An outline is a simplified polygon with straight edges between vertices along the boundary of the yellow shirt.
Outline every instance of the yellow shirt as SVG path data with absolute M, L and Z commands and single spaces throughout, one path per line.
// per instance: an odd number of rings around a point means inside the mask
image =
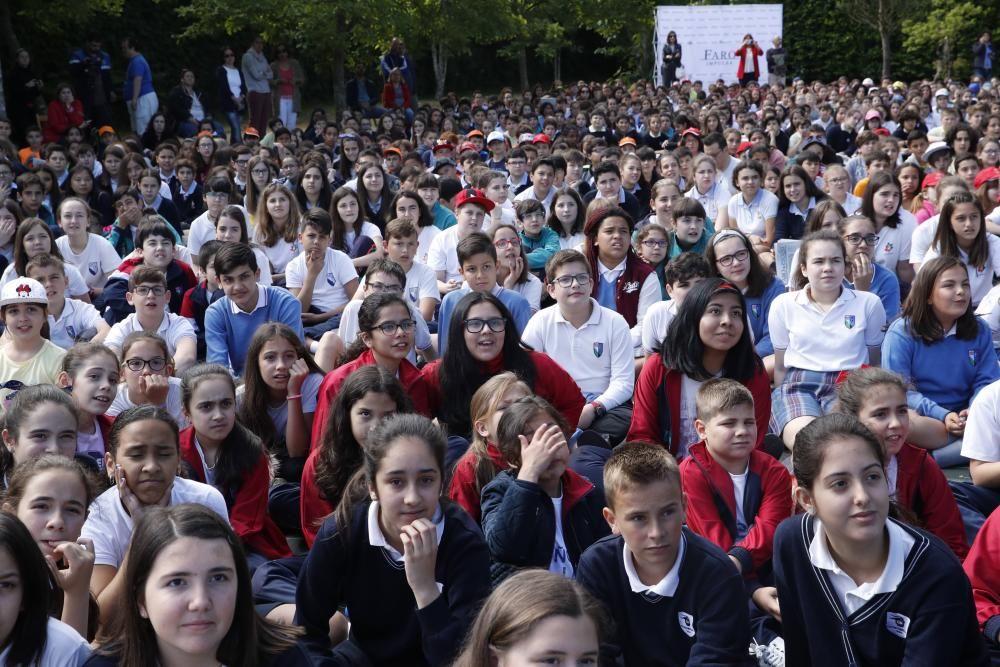
M 31 359 L 20 363 L 12 361 L 5 352 L 0 352 L 0 383 L 5 383 L 11 381 L 19 381 L 26 386 L 55 383 L 62 368 L 62 361 L 67 351 L 46 340 L 40 350 Z M 15 392 L 11 389 L 2 389 L 0 393 L 0 402 L 2 409 L 6 409 Z

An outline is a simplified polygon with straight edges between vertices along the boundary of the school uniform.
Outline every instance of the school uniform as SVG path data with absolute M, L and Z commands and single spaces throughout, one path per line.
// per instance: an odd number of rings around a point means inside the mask
M 179 344 L 186 339 L 196 339 L 196 334 L 192 325 L 185 317 L 167 312 L 163 312 L 162 318 L 155 332 L 165 340 L 171 358 L 175 355 Z M 137 314 L 133 313 L 121 321 L 113 325 L 105 339 L 104 343 L 120 354 L 125 339 L 130 333 L 144 331 L 143 325 L 139 322 Z
M 53 316 L 50 309 L 47 319 L 49 324 L 50 341 L 62 348 L 67 350 L 79 340 L 88 340 L 96 335 L 98 326 L 104 322 L 100 314 L 92 304 L 67 297 L 65 297 L 63 309 L 58 319 Z
M 197 356 L 199 360 L 205 359 L 206 354 L 205 331 L 205 315 L 209 306 L 224 296 L 224 291 L 220 288 L 209 293 L 206 280 L 202 280 L 198 285 L 189 289 L 183 297 L 180 315 L 188 320 L 194 328 L 197 341 Z
M 95 428 L 94 433 L 88 434 L 78 431 L 75 458 L 93 466 L 99 473 L 103 473 L 105 469 L 105 456 L 107 449 L 108 435 L 115 419 L 104 414 L 93 416 L 93 421 Z
M 997 637 L 1000 630 L 1000 563 L 997 558 L 1000 548 L 997 543 L 1000 539 L 1000 513 L 994 512 L 986 520 L 979 532 L 964 562 L 963 567 L 972 587 L 978 623 L 989 649 L 995 665 L 1000 657 L 1000 646 L 997 642 Z
M 68 281 L 68 286 L 65 292 L 67 296 L 74 297 L 78 297 L 89 294 L 89 288 L 81 273 L 76 267 L 71 264 L 67 263 L 64 267 L 66 277 Z M 19 277 L 15 264 L 11 263 L 5 268 L 0 276 L 0 287 Z
M 349 300 L 345 287 L 349 282 L 358 280 L 358 274 L 350 258 L 345 254 L 332 248 L 327 248 L 323 266 L 313 285 L 309 312 L 319 314 L 343 307 Z M 308 272 L 304 251 L 288 262 L 285 268 L 285 284 L 288 289 L 302 289 L 306 280 Z M 317 341 L 326 332 L 335 330 L 339 325 L 341 316 L 339 313 L 321 323 L 304 327 L 304 333 Z
M 437 302 L 441 302 L 441 295 L 437 287 L 437 279 L 435 273 L 428 265 L 414 261 L 406 274 L 406 281 L 403 291 L 403 295 L 412 306 L 419 310 L 422 299 L 430 298 Z M 362 301 L 364 297 L 364 288 L 366 284 L 367 275 L 360 277 L 359 286 L 352 300 Z
M 680 463 L 682 486 L 688 498 L 686 521 L 689 528 L 718 546 L 740 562 L 744 577 L 757 573 L 772 560 L 774 534 L 780 522 L 792 515 L 792 499 L 791 478 L 786 468 L 771 456 L 761 451 L 752 451 L 743 474 L 735 475 L 727 471 L 711 456 L 706 443 L 702 441 L 689 448 L 689 456 Z
M 911 244 L 914 233 L 918 228 L 916 219 L 912 214 L 901 207 L 898 211 L 899 221 L 895 227 L 884 226 L 876 232 L 880 238 L 874 253 L 874 262 L 895 273 L 898 262 L 911 261 Z
M 811 196 L 804 211 L 799 208 L 796 203 L 790 202 L 785 205 L 779 205 L 775 218 L 775 240 L 788 239 L 798 240 L 804 236 L 806 227 L 806 221 L 810 213 L 816 207 L 816 198 Z
M 784 283 L 776 277 L 771 279 L 759 296 L 750 296 L 745 290 L 743 294 L 747 310 L 747 320 L 750 326 L 757 353 L 761 358 L 774 354 L 774 348 L 770 335 L 768 320 L 772 303 L 780 295 L 786 293 L 787 289 Z
M 978 305 L 992 288 L 995 275 L 1000 275 L 1000 238 L 988 232 L 985 236 L 988 248 L 987 258 L 983 267 L 978 267 L 972 264 L 967 252 L 958 248 L 958 257 L 967 267 L 970 284 L 971 299 L 974 307 Z M 939 248 L 933 244 L 924 255 L 923 260 L 924 264 L 941 255 Z
M 268 259 L 270 265 L 273 269 L 273 273 L 284 273 L 287 265 L 297 256 L 303 251 L 297 239 L 292 241 L 287 241 L 284 237 L 278 238 L 276 242 L 270 246 L 265 244 L 258 228 L 254 226 L 252 234 L 252 242 L 264 252 Z
M 461 457 L 456 464 L 451 474 L 451 479 L 448 490 L 448 497 L 464 509 L 477 523 L 481 523 L 481 489 L 477 489 L 476 470 L 477 463 L 475 454 L 470 448 Z M 491 463 L 497 472 L 509 469 L 509 465 L 497 448 L 494 443 L 487 442 L 486 452 Z
M 463 281 L 457 254 L 457 246 L 459 241 L 457 224 L 447 228 L 433 239 L 427 255 L 427 265 L 435 272 L 444 272 L 445 276 L 443 282 L 454 281 Z
M 298 640 L 290 647 L 275 655 L 259 655 L 258 667 L 311 667 L 316 664 L 313 656 L 311 656 L 304 641 Z M 122 663 L 120 657 L 113 655 L 107 655 L 97 652 L 85 663 L 83 667 L 119 667 Z M 327 667 L 347 667 L 345 662 L 329 662 Z
M 641 347 L 641 326 L 644 315 L 653 304 L 661 300 L 661 286 L 653 268 L 641 260 L 630 247 L 624 260 L 614 267 L 606 267 L 599 259 L 595 250 L 589 261 L 593 277 L 591 297 L 604 307 L 615 311 L 624 317 L 631 330 L 633 350 Z
M 785 642 L 785 657 L 787 665 L 869 665 L 883 667 L 912 664 L 969 666 L 989 664 L 978 623 L 970 584 L 955 557 L 941 541 L 926 532 L 889 519 L 886 524 L 890 549 L 883 572 L 876 581 L 858 586 L 833 560 L 821 522 L 813 516 L 804 514 L 787 519 L 776 531 L 774 551 L 775 574 L 782 615 L 782 632 Z
M 118 268 L 107 280 L 103 293 L 105 304 L 104 319 L 111 325 L 121 321 L 136 310 L 128 303 L 126 297 L 129 277 L 136 267 L 144 264 L 142 257 L 134 257 L 122 261 Z M 169 299 L 169 312 L 179 314 L 185 292 L 197 284 L 197 278 L 188 263 L 175 259 L 167 267 L 165 274 Z
M 242 375 L 245 366 L 247 349 L 254 333 L 261 324 L 274 321 L 286 324 L 302 338 L 301 303 L 287 291 L 277 287 L 266 287 L 257 283 L 257 301 L 251 312 L 245 312 L 228 297 L 224 296 L 210 305 L 205 313 L 205 334 L 207 350 L 207 361 L 229 367 L 236 376 Z
M 728 219 L 736 224 L 737 228 L 747 236 L 755 235 L 763 238 L 765 234 L 766 220 L 777 216 L 779 201 L 775 195 L 761 187 L 748 205 L 742 193 L 735 193 L 729 200 L 727 207 Z
M 899 504 L 913 512 L 920 521 L 920 526 L 943 541 L 961 561 L 965 558 L 969 550 L 961 514 L 948 481 L 929 451 L 905 442 L 899 452 L 886 463 L 886 471 L 891 495 Z
M 666 336 L 670 324 L 677 314 L 677 302 L 673 300 L 657 302 L 647 311 L 643 320 L 641 331 L 642 348 L 647 356 L 654 352 L 658 352 Z
M 337 333 L 348 347 L 361 335 L 358 314 L 363 301 L 354 299 L 348 302 L 340 314 Z M 423 351 L 432 347 L 432 339 L 426 322 L 415 305 L 407 300 L 407 306 L 410 312 L 410 318 L 415 322 L 414 339 L 414 345 L 407 355 L 407 360 L 415 366 L 417 362 L 416 351 Z
M 611 535 L 596 542 L 581 556 L 576 579 L 605 605 L 615 622 L 616 631 L 611 641 L 601 647 L 602 663 L 613 664 L 616 656 L 627 665 L 682 667 L 688 665 L 756 665 L 748 655 L 751 636 L 748 615 L 748 603 L 741 577 L 728 557 L 715 545 L 685 528 L 682 532 L 675 565 L 656 585 L 647 586 L 639 579 L 631 553 L 621 536 Z
M 452 316 L 459 302 L 473 290 L 464 281 L 460 287 L 443 296 L 438 314 L 438 352 L 442 357 L 445 353 L 448 345 L 449 331 L 452 324 Z M 533 311 L 527 300 L 515 291 L 496 285 L 490 291 L 509 311 L 516 329 L 520 333 L 524 331 Z
M 116 270 L 121 263 L 121 259 L 110 242 L 98 234 L 90 233 L 85 247 L 82 252 L 78 254 L 73 251 L 68 236 L 62 236 L 56 239 L 55 243 L 65 262 L 77 268 L 85 280 L 89 288 L 102 288 L 104 281 L 104 276 Z
M 542 568 L 571 578 L 581 555 L 595 541 L 608 535 L 610 530 L 602 514 L 605 501 L 603 492 L 573 470 L 566 469 L 560 481 L 560 496 L 552 498 L 538 484 L 517 479 L 517 470 L 504 470 L 482 489 L 481 512 L 483 533 L 491 554 L 490 574 L 494 587 L 519 570 L 527 568 Z
M 206 209 L 202 187 L 197 181 L 193 181 L 187 190 L 183 189 L 179 181 L 175 181 L 173 192 L 173 199 L 181 225 L 185 229 L 189 228 L 192 222 L 202 214 Z
M 415 599 L 407 582 L 401 555 L 389 545 L 379 525 L 378 502 L 367 501 L 354 508 L 349 526 L 339 526 L 335 517 L 327 518 L 301 569 L 296 597 L 298 623 L 304 627 L 307 640 L 329 653 L 329 619 L 340 606 L 347 606 L 351 621 L 349 643 L 365 654 L 372 665 L 447 665 L 454 659 L 482 603 L 489 594 L 489 554 L 478 527 L 459 506 L 448 503 L 442 505 L 435 520 L 438 530 L 438 547 L 435 564 L 435 577 L 442 594 L 424 609 L 416 609 Z
M 685 193 L 686 197 L 696 200 L 701 204 L 705 211 L 707 218 L 713 220 L 718 220 L 719 211 L 727 208 L 732 195 L 728 187 L 722 186 L 717 182 L 713 182 L 712 186 L 706 193 L 699 193 L 697 186 L 693 187 Z
M 86 640 L 74 629 L 56 618 L 48 617 L 46 621 L 46 631 L 45 644 L 37 658 L 30 663 L 32 667 L 78 667 L 85 664 L 92 664 L 88 659 L 91 655 L 90 648 Z M 7 645 L 0 653 L 0 664 L 7 665 L 10 658 L 11 646 Z
M 270 560 L 293 555 L 282 533 L 267 513 L 268 491 L 271 479 L 270 460 L 266 453 L 262 454 L 256 463 L 244 471 L 239 483 L 227 488 L 221 488 L 216 485 L 215 472 L 207 466 L 202 448 L 197 439 L 194 427 L 190 426 L 181 431 L 179 436 L 181 457 L 197 481 L 211 485 L 222 493 L 225 499 L 230 521 L 234 531 L 248 549 Z

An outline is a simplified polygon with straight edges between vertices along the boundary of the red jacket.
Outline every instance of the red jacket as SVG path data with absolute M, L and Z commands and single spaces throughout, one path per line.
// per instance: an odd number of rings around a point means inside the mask
M 316 446 L 321 444 L 330 408 L 342 385 L 350 374 L 361 367 L 376 364 L 374 355 L 370 349 L 364 351 L 355 359 L 336 368 L 326 375 L 320 386 L 313 421 L 311 443 Z M 405 359 L 401 362 L 398 372 L 399 380 L 412 401 L 415 412 L 429 417 L 433 416 L 428 407 L 429 399 L 428 395 L 429 391 L 426 381 L 419 370 Z
M 709 454 L 706 443 L 702 441 L 690 447 L 689 456 L 680 463 L 682 486 L 688 498 L 686 517 L 688 528 L 712 542 L 740 561 L 744 575 L 750 575 L 772 558 L 774 534 L 780 522 L 792 515 L 791 476 L 783 465 L 768 454 L 758 450 L 751 451 L 744 500 L 744 517 L 750 529 L 741 541 L 737 542 L 736 507 L 733 482 L 727 471 Z
M 269 487 L 271 480 L 269 458 L 265 453 L 252 469 L 245 474 L 237 490 L 220 489 L 226 501 L 233 530 L 249 548 L 270 560 L 287 557 L 292 555 L 282 532 L 269 516 L 267 508 Z M 205 472 L 194 442 L 195 438 L 194 426 L 189 426 L 180 432 L 181 457 L 191 468 L 196 481 L 206 483 Z
M 663 444 L 676 456 L 680 437 L 681 387 L 682 374 L 678 371 L 665 369 L 659 353 L 653 353 L 647 359 L 637 380 L 633 397 L 633 415 L 627 439 Z M 744 383 L 754 397 L 754 409 L 757 422 L 757 449 L 761 448 L 771 413 L 771 396 L 770 381 L 764 368 L 758 368 L 757 372 Z M 669 443 L 664 436 L 664 429 L 669 424 Z
M 480 492 L 476 490 L 476 457 L 470 448 L 455 465 L 448 491 L 448 497 L 462 507 L 477 523 L 481 523 L 481 503 Z M 509 465 L 493 443 L 487 443 L 487 453 L 497 472 L 509 469 Z
M 916 514 L 925 529 L 938 537 L 947 544 L 959 559 L 963 561 L 969 552 L 964 524 L 954 497 L 947 480 L 938 465 L 926 450 L 905 443 L 896 457 L 898 468 L 896 487 L 896 498 L 899 503 Z
M 979 624 L 985 634 L 991 641 L 996 639 L 1000 624 L 1000 512 L 993 512 L 982 526 L 963 564 L 964 570 L 970 581 Z
M 542 352 L 528 351 L 535 366 L 536 374 L 535 385 L 532 389 L 536 395 L 548 401 L 565 417 L 570 428 L 575 428 L 584 405 L 584 399 L 573 378 L 556 362 L 548 355 Z M 441 359 L 428 363 L 422 370 L 427 386 L 431 415 L 435 416 L 439 413 L 443 399 L 440 378 Z M 505 371 L 502 358 L 499 356 L 483 367 L 489 377 Z M 472 400 L 470 395 L 465 401 Z
M 739 62 L 737 78 L 742 79 L 744 75 L 745 64 L 747 57 L 752 57 L 753 61 L 755 79 L 759 79 L 760 72 L 760 68 L 758 60 L 758 56 L 763 54 L 763 50 L 758 46 L 752 46 L 741 45 L 733 54 L 739 58 Z
M 57 99 L 50 102 L 47 112 L 47 119 L 43 131 L 44 141 L 48 143 L 61 141 L 71 127 L 80 127 L 86 120 L 81 100 L 75 99 L 71 104 L 71 108 L 67 109 L 61 101 Z
M 300 518 L 301 528 L 307 547 L 311 548 L 317 534 L 322 524 L 324 518 L 332 513 L 334 509 L 322 496 L 316 484 L 316 465 L 321 448 L 317 446 L 312 448 L 306 461 L 300 482 Z
M 617 280 L 615 298 L 616 306 L 615 310 L 625 318 L 630 328 L 637 324 L 639 299 L 643 285 L 646 279 L 655 269 L 641 260 L 635 252 L 630 248 L 626 257 L 626 265 L 624 270 Z M 597 249 L 591 249 L 587 254 L 592 274 L 596 279 L 592 281 L 592 297 L 597 299 L 600 287 L 601 275 L 598 269 Z
M 393 109 L 397 108 L 394 89 L 392 83 L 388 82 L 383 86 L 383 106 L 387 109 Z M 411 93 L 406 83 L 401 81 L 399 85 L 401 86 L 404 99 L 404 103 L 402 108 L 406 109 L 411 107 Z

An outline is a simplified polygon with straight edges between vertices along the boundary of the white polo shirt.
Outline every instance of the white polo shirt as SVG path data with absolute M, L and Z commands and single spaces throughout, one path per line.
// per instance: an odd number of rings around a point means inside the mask
M 352 280 L 358 280 L 357 271 L 351 259 L 344 253 L 327 247 L 324 261 L 324 265 L 314 284 L 311 305 L 325 312 L 340 307 L 347 303 L 348 297 L 344 287 Z M 304 251 L 290 261 L 286 267 L 286 286 L 290 289 L 300 289 L 304 284 L 307 271 Z
M 911 242 L 909 260 L 911 264 L 922 264 L 925 260 L 925 255 L 932 244 L 936 233 L 940 216 L 935 215 L 917 226 L 911 237 Z
M 976 396 L 970 405 L 961 450 L 962 456 L 974 460 L 986 462 L 1000 462 L 1000 379 L 983 388 Z
M 988 257 L 985 265 L 981 268 L 973 266 L 970 262 L 968 254 L 959 248 L 959 257 L 965 264 L 968 271 L 970 284 L 971 300 L 974 307 L 978 306 L 992 289 L 994 276 L 1000 274 L 1000 238 L 990 233 L 985 233 L 989 251 Z M 922 266 L 932 259 L 937 258 L 940 254 L 936 244 L 927 250 Z
M 289 242 L 283 238 L 279 238 L 275 244 L 269 247 L 263 243 L 256 231 L 253 237 L 254 243 L 264 252 L 273 268 L 275 273 L 281 273 L 285 272 L 287 266 L 295 257 L 301 253 L 301 247 L 297 240 Z
M 669 325 L 677 313 L 676 300 L 657 302 L 646 311 L 641 328 L 641 337 L 642 349 L 646 354 L 650 354 L 658 350 L 666 336 Z
M 77 254 L 72 251 L 69 238 L 65 235 L 56 239 L 56 245 L 62 255 L 65 262 L 74 266 L 80 271 L 89 288 L 103 288 L 106 281 L 105 275 L 114 272 L 122 261 L 115 249 L 106 238 L 90 232 L 87 244 L 82 253 Z
M 718 220 L 718 212 L 723 209 L 726 209 L 733 194 L 728 187 L 724 187 L 717 182 L 713 182 L 712 187 L 704 194 L 699 193 L 696 186 L 687 191 L 685 196 L 699 202 L 705 210 L 707 217 L 714 221 Z
M 908 261 L 911 256 L 911 244 L 913 235 L 918 226 L 914 215 L 903 209 L 899 209 L 900 221 L 894 229 L 884 225 L 877 233 L 879 237 L 879 242 L 875 250 L 874 258 L 876 263 L 891 271 L 895 274 L 897 263 L 901 261 Z
M 762 237 L 765 235 L 765 221 L 776 217 L 779 204 L 778 198 L 762 187 L 748 205 L 745 201 L 742 193 L 735 194 L 729 199 L 727 210 L 730 221 L 735 222 L 736 226 L 747 236 L 754 235 Z
M 573 378 L 588 401 L 597 400 L 610 410 L 632 399 L 635 379 L 631 335 L 627 322 L 621 315 L 601 305 L 591 297 L 592 314 L 578 330 L 563 317 L 557 304 L 539 311 L 530 318 L 521 339 L 536 351 L 548 353 Z
M 170 355 L 175 356 L 178 344 L 184 339 L 189 338 L 196 341 L 196 334 L 193 326 L 187 318 L 167 312 L 164 312 L 162 321 L 155 332 L 167 342 Z M 135 313 L 131 313 L 123 320 L 113 325 L 104 342 L 120 356 L 124 339 L 131 333 L 144 330 Z
M 539 200 L 537 196 L 535 195 L 533 186 L 530 186 L 514 197 L 514 202 L 517 202 L 529 200 L 536 200 L 540 202 L 544 208 L 546 217 L 549 215 L 550 209 L 555 193 L 557 190 L 554 186 L 550 186 L 549 191 L 543 199 Z
M 886 320 L 884 308 L 879 297 L 871 293 L 842 288 L 840 296 L 828 312 L 824 312 L 808 297 L 809 286 L 801 290 L 778 295 L 772 303 L 768 320 L 770 336 L 775 349 L 785 351 L 784 367 L 826 372 L 858 368 L 868 361 L 868 348 L 881 346 Z
M 445 272 L 444 282 L 453 281 L 462 282 L 462 278 L 457 254 L 458 236 L 458 226 L 455 225 L 438 234 L 432 241 L 427 257 L 427 264 L 436 274 L 439 270 Z
M 55 344 L 65 349 L 69 349 L 78 339 L 86 333 L 91 337 L 96 334 L 97 328 L 103 320 L 100 314 L 92 304 L 66 297 L 63 310 L 57 321 L 50 313 L 48 319 L 50 331 L 50 340 Z

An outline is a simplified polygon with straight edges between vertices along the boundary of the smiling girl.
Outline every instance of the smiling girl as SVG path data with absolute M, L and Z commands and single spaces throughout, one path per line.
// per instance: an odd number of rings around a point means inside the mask
M 107 437 L 114 419 L 106 415 L 117 394 L 120 375 L 120 363 L 113 350 L 101 344 L 89 343 L 77 343 L 67 353 L 63 360 L 62 371 L 58 378 L 60 385 L 69 391 L 78 415 L 78 428 L 76 453 L 84 456 L 94 463 L 99 471 L 103 471 Z
M 13 260 L 0 277 L 0 285 L 4 285 L 18 277 L 26 275 L 26 266 L 29 260 L 39 255 L 48 254 L 63 259 L 49 226 L 39 218 L 26 218 L 18 226 L 14 241 Z M 90 303 L 89 289 L 79 270 L 74 266 L 67 264 L 65 270 L 68 281 L 67 294 L 73 298 Z
M 266 254 L 273 269 L 272 277 L 275 283 L 283 284 L 285 267 L 301 251 L 297 240 L 300 215 L 298 205 L 290 190 L 283 185 L 276 183 L 269 183 L 263 190 L 257 212 L 257 221 L 254 230 L 253 240 Z
M 48 300 L 44 287 L 35 280 L 28 278 L 17 278 L 0 288 L 0 316 L 5 326 L 5 336 L 9 335 L 9 341 L 0 347 L 0 376 L 4 383 L 4 387 L 16 390 L 24 386 L 55 383 L 58 377 L 65 351 L 48 340 L 48 324 L 47 320 Z M 16 382 L 20 386 L 14 387 L 8 384 Z

